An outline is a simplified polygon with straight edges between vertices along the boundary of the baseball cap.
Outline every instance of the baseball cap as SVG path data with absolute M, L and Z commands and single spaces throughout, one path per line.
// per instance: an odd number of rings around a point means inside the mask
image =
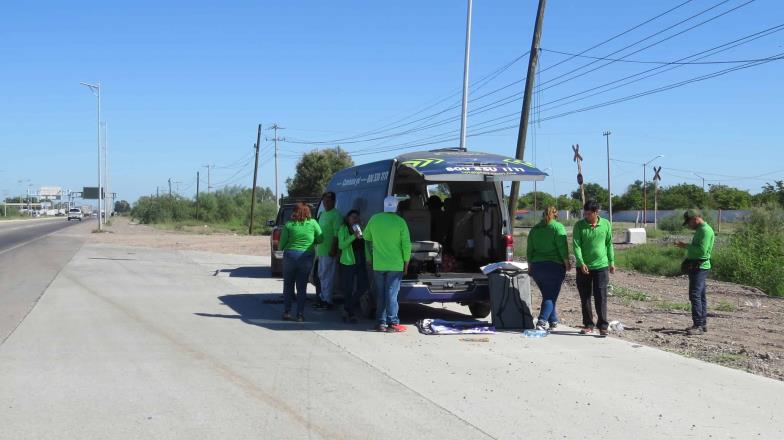
M 387 196 L 384 200 L 384 212 L 396 212 L 397 208 L 398 202 L 397 198 L 393 196 Z
M 688 222 L 691 218 L 700 217 L 702 216 L 700 211 L 697 209 L 687 209 L 689 210 L 685 211 L 683 216 L 684 220 L 683 225 L 686 226 Z

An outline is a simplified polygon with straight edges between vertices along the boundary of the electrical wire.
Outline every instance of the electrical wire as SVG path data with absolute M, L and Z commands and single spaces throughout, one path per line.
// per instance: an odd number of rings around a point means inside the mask
M 573 54 L 566 52 L 547 49 L 542 49 L 540 50 L 563 55 L 570 55 L 578 57 L 599 60 L 606 60 L 616 62 L 642 64 L 678 65 L 702 65 L 725 64 L 738 64 L 759 61 L 763 59 L 722 60 L 697 62 L 658 61 L 634 60 L 621 59 L 621 58 L 616 59 L 603 57 L 597 57 Z

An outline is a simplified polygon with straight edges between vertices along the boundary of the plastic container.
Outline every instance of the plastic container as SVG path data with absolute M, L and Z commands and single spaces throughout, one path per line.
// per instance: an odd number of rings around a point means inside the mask
M 624 331 L 624 327 L 622 323 L 616 320 L 609 323 L 610 330 L 617 333 L 621 333 Z
M 541 330 L 527 329 L 523 331 L 523 336 L 529 338 L 540 338 L 548 336 L 549 332 L 546 330 Z

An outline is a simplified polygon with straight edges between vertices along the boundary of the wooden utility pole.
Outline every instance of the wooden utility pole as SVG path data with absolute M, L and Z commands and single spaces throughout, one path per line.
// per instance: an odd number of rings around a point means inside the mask
M 280 199 L 278 187 L 278 141 L 282 141 L 286 138 L 279 138 L 276 131 L 284 129 L 284 127 L 280 127 L 275 122 L 268 130 L 274 130 L 274 136 L 272 140 L 274 141 L 274 149 L 275 183 L 275 192 L 276 206 L 279 207 Z
M 525 144 L 529 119 L 531 98 L 534 85 L 536 68 L 538 61 L 540 50 L 539 46 L 540 42 L 545 9 L 546 4 L 546 0 L 539 0 L 537 13 L 532 41 L 529 56 L 529 60 L 522 107 L 518 133 L 516 152 L 515 158 L 519 160 L 524 160 Z M 510 221 L 514 221 L 517 202 L 520 184 L 519 181 L 512 182 L 509 200 L 509 213 Z
M 577 181 L 580 187 L 581 199 L 583 206 L 584 206 L 586 202 L 585 198 L 584 185 L 584 181 L 582 171 L 582 164 L 583 158 L 579 152 L 579 143 L 572 146 L 574 154 L 574 162 L 576 162 L 578 171 L 577 177 Z
M 254 170 L 252 191 L 251 202 L 250 217 L 249 230 L 249 235 L 252 235 L 253 231 L 254 216 L 255 202 L 256 198 L 255 196 L 256 192 L 257 178 L 258 166 L 259 148 L 261 136 L 262 125 L 259 123 L 257 133 L 257 141 L 255 145 L 255 161 Z

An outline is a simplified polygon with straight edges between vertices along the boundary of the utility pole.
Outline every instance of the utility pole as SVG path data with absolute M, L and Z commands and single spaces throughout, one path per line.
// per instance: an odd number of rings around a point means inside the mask
M 268 129 L 274 130 L 274 138 L 272 139 L 274 142 L 274 156 L 275 178 L 275 195 L 276 207 L 279 207 L 280 200 L 278 182 L 278 141 L 286 140 L 283 138 L 278 138 L 277 131 L 285 128 L 279 126 L 275 123 Z
M 204 165 L 202 166 L 207 168 L 207 190 L 208 194 L 210 193 L 212 188 L 211 185 L 211 178 L 210 169 L 215 167 L 214 163 L 213 165 L 207 164 L 209 165 Z
M 258 167 L 259 149 L 261 137 L 262 125 L 258 123 L 257 137 L 257 141 L 255 145 L 255 160 L 253 180 L 250 215 L 249 231 L 249 235 L 252 235 L 253 231 L 254 213 L 256 196 L 255 198 L 256 191 Z
M 643 185 L 643 227 L 647 228 L 647 174 L 646 176 L 647 167 L 649 164 L 659 158 L 663 157 L 663 155 L 657 155 L 657 156 L 648 161 L 643 164 L 643 174 L 644 178 Z
M 704 193 L 705 191 L 705 178 L 695 173 L 693 173 L 694 175 L 702 180 L 702 189 Z
M 159 198 L 159 186 L 156 186 L 156 198 Z
M 172 197 L 172 183 L 171 178 L 168 179 L 169 197 Z
M 197 171 L 196 176 L 196 219 L 200 218 L 199 217 L 199 208 L 200 178 L 199 171 Z
M 660 173 L 662 168 L 660 165 L 658 168 L 656 167 L 653 168 L 655 174 L 653 178 L 654 184 L 654 229 L 657 229 L 657 224 L 658 202 L 658 184 L 661 179 Z
M 98 209 L 99 231 L 102 231 L 103 227 L 103 220 L 101 212 L 101 204 L 103 197 L 102 169 L 101 126 L 101 87 L 100 82 L 94 85 L 82 82 L 81 84 L 89 88 L 97 97 L 97 123 L 98 145 Z
M 611 161 L 610 152 L 609 136 L 611 135 L 611 131 L 607 130 L 602 135 L 606 137 L 607 164 L 608 193 L 608 206 L 609 220 L 612 225 L 613 219 L 612 202 L 611 179 L 611 169 L 610 165 Z
M 536 67 L 540 52 L 539 47 L 541 36 L 546 0 L 539 0 L 536 21 L 531 46 L 524 94 L 518 133 L 516 152 L 515 158 L 519 160 L 524 160 L 525 144 L 530 112 L 530 104 L 535 78 Z M 509 215 L 512 222 L 515 217 L 515 213 L 520 184 L 519 181 L 513 181 L 511 188 L 509 202 Z
M 461 151 L 466 151 L 466 147 L 465 145 L 467 133 L 466 134 L 467 116 L 469 77 L 470 51 L 471 28 L 472 18 L 472 0 L 468 0 L 466 26 L 466 35 L 464 61 L 463 89 L 462 96 L 461 122 L 460 133 L 460 145 L 459 147 Z

